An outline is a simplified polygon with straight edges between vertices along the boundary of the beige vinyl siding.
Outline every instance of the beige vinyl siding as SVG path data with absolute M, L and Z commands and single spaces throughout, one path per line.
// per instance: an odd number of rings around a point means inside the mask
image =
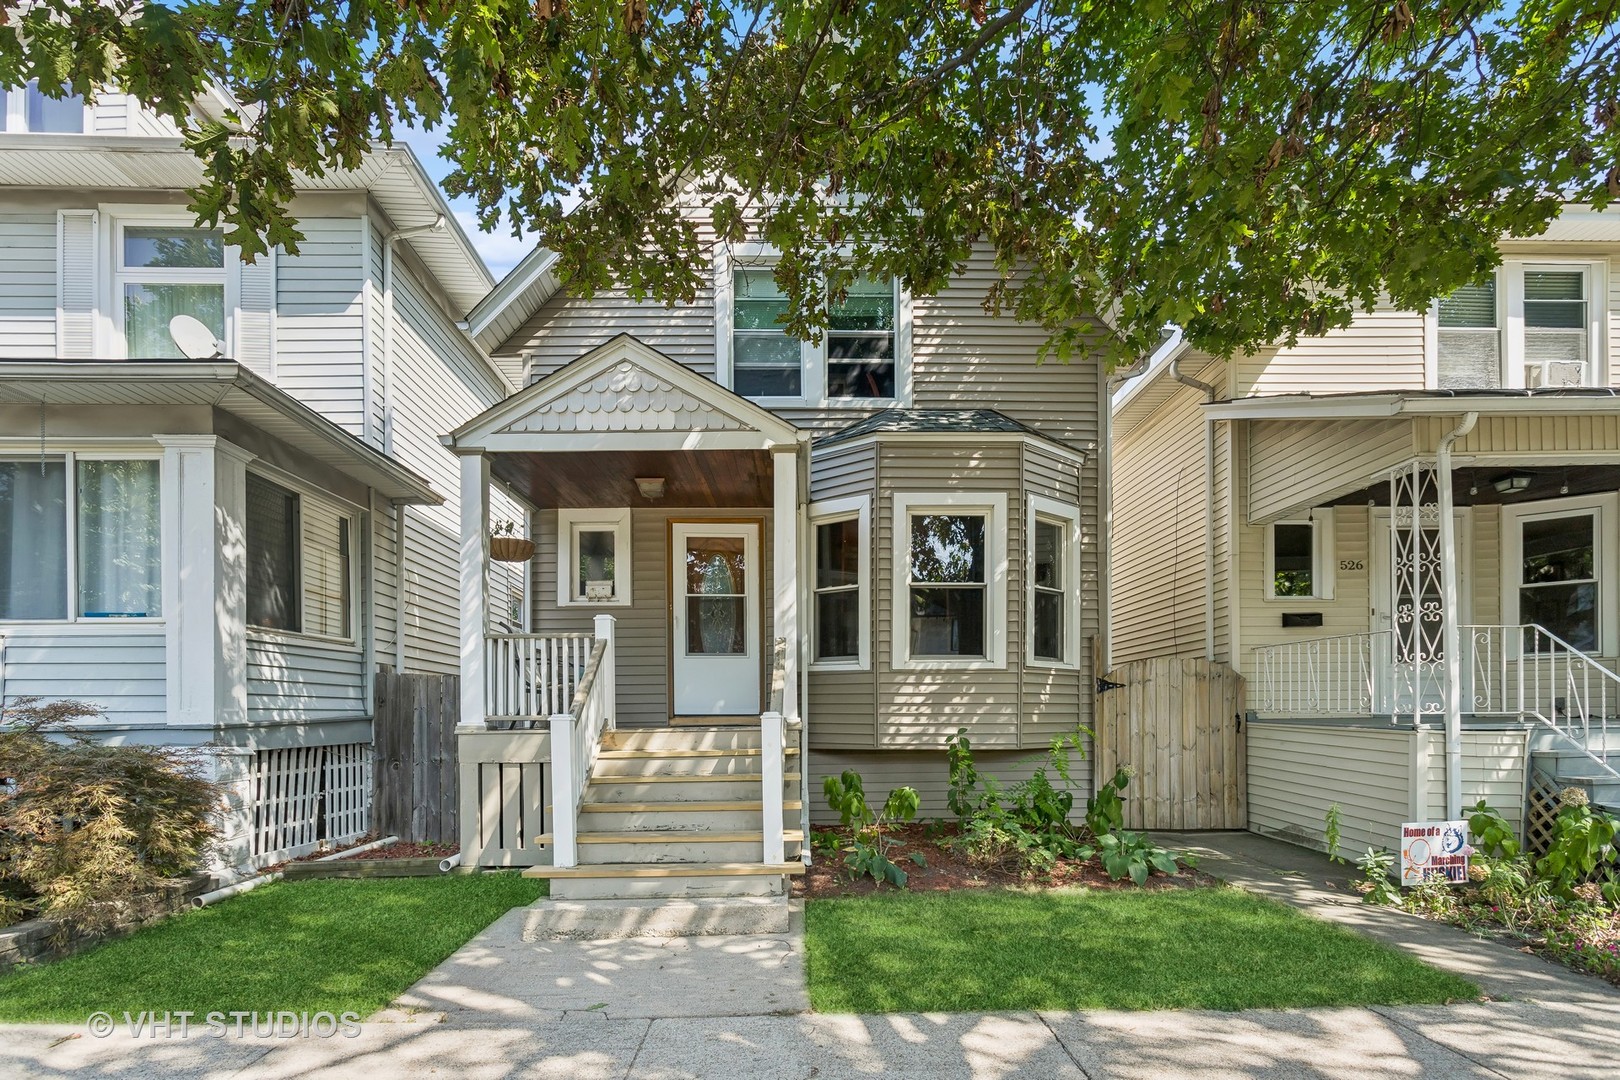
M 1332 510 L 1334 566 L 1360 563 L 1361 569 L 1334 569 L 1334 596 L 1332 600 L 1318 598 L 1274 600 L 1266 598 L 1264 564 L 1265 526 L 1244 526 L 1239 529 L 1238 586 L 1242 632 L 1241 649 L 1231 662 L 1240 672 L 1252 669 L 1252 650 L 1257 647 L 1316 638 L 1368 632 L 1370 615 L 1369 581 L 1373 566 L 1369 514 L 1366 506 L 1338 506 Z M 1324 619 L 1321 627 L 1282 628 L 1281 622 L 1284 612 L 1319 612 Z
M 54 213 L 6 215 L 0 218 L 0 359 L 52 359 L 56 353 L 57 255 L 57 219 Z
M 878 704 L 875 670 L 870 664 L 865 671 L 808 671 L 806 677 L 807 711 L 815 744 L 844 747 L 873 747 Z M 837 445 L 813 454 L 810 471 L 810 501 L 866 495 L 871 504 L 870 524 L 876 530 L 877 449 L 873 443 L 850 445 Z M 869 655 L 874 661 L 879 645 L 876 630 L 876 588 L 868 586 L 869 608 L 863 613 L 869 636 Z M 814 613 L 813 606 L 802 621 L 808 633 L 814 633 Z M 806 573 L 814 574 L 813 550 L 806 553 Z M 863 538 L 869 547 L 875 543 L 874 535 Z M 806 587 L 813 590 L 813 580 Z
M 534 515 L 536 548 L 531 581 L 533 633 L 591 632 L 596 614 L 611 614 L 615 617 L 618 723 L 622 726 L 662 726 L 670 720 L 670 523 L 707 520 L 762 520 L 760 594 L 762 644 L 772 643 L 773 550 L 772 513 L 766 508 L 707 509 L 635 508 L 631 515 L 631 604 L 627 606 L 557 606 L 558 516 L 556 510 L 542 510 Z
M 1620 452 L 1620 415 L 1611 413 L 1606 415 L 1574 415 L 1480 416 L 1474 430 L 1456 441 L 1453 452 L 1459 457 L 1470 455 L 1555 455 L 1586 451 Z M 1432 454 L 1442 438 L 1457 427 L 1461 414 L 1455 417 L 1439 416 L 1417 418 L 1415 439 L 1420 452 Z M 1551 461 L 1539 462 L 1520 457 L 1514 463 L 1527 465 L 1564 463 L 1555 458 Z
M 1303 393 L 1340 393 L 1370 390 L 1419 390 L 1425 387 L 1425 316 L 1380 305 L 1373 313 L 1357 312 L 1350 327 L 1313 338 L 1303 338 L 1294 346 L 1261 351 L 1235 360 L 1233 396 Z
M 22 697 L 83 701 L 105 710 L 105 719 L 84 721 L 79 725 L 92 728 L 103 722 L 121 727 L 163 727 L 166 722 L 166 636 L 161 626 L 116 627 L 85 632 L 64 627 L 11 625 L 0 627 L 0 660 L 3 664 L 5 701 L 12 704 Z
M 1214 533 L 1214 659 L 1230 663 L 1234 634 L 1232 625 L 1233 593 L 1232 571 L 1235 561 L 1234 487 L 1233 470 L 1236 448 L 1235 425 L 1229 422 L 1216 425 L 1215 435 L 1215 476 L 1212 496 L 1214 500 L 1212 526 Z
M 691 304 L 666 307 L 655 302 L 636 302 L 621 292 L 607 291 L 587 299 L 558 292 L 517 333 L 501 354 L 523 351 L 531 353 L 529 380 L 537 380 L 624 332 L 712 379 L 715 375 L 715 326 L 712 288 L 705 287 Z
M 1091 639 L 1101 631 L 1101 611 L 1098 603 L 1099 537 L 1100 524 L 1088 468 L 1057 454 L 1035 442 L 1022 444 L 1024 499 L 1009 502 L 1021 506 L 1026 523 L 1031 496 L 1042 496 L 1081 510 L 1080 581 L 1070 583 L 1065 602 L 1079 605 L 1078 668 L 1029 664 L 1027 650 L 1008 660 L 1021 665 L 1021 739 L 1024 746 L 1037 747 L 1048 744 L 1052 738 L 1074 731 L 1078 726 L 1091 724 L 1093 695 Z M 1028 596 L 1026 591 L 1020 616 L 1026 629 Z M 1027 552 L 1010 556 L 1028 565 Z
M 1388 469 L 1409 459 L 1412 453 L 1412 422 L 1407 420 L 1263 420 L 1250 424 L 1247 520 L 1253 522 L 1273 520 L 1362 488 L 1375 478 L 1383 478 Z
M 1115 444 L 1112 465 L 1112 661 L 1117 664 L 1151 657 L 1201 655 L 1204 650 L 1204 589 L 1205 489 L 1204 428 L 1199 391 L 1184 386 L 1168 398 L 1152 415 Z
M 996 443 L 976 449 L 935 443 L 911 444 L 898 442 L 879 445 L 878 505 L 873 516 L 877 543 L 874 567 L 876 606 L 874 657 L 878 682 L 879 710 L 876 720 L 876 746 L 902 748 L 939 745 L 959 727 L 966 727 L 975 743 L 990 748 L 1020 747 L 1020 662 L 1023 655 L 1024 521 L 1020 506 L 1021 456 L 1017 443 Z M 1008 495 L 1005 549 L 1008 555 L 1006 650 L 1006 667 L 963 671 L 896 670 L 893 665 L 893 635 L 907 632 L 893 623 L 896 565 L 904 566 L 906 538 L 894 536 L 894 496 L 905 493 L 945 491 L 960 495 L 1003 493 Z
M 302 721 L 368 716 L 371 710 L 364 698 L 364 655 L 357 646 L 295 635 L 277 635 L 249 629 L 247 637 L 247 696 L 249 721 L 255 723 Z
M 919 818 L 955 818 L 948 809 L 949 771 L 943 750 L 919 751 L 914 750 L 850 751 L 812 748 L 808 756 L 809 807 L 812 825 L 837 825 L 838 816 L 828 807 L 822 792 L 823 778 L 851 768 L 860 774 L 870 802 L 880 804 L 896 786 L 911 786 L 920 796 Z M 1062 782 L 1041 751 L 1008 751 L 982 750 L 974 743 L 975 766 L 982 779 L 992 776 L 1006 787 L 1029 777 L 1036 769 L 1044 767 L 1051 782 L 1061 788 Z M 1084 814 L 1085 801 L 1093 791 L 1091 760 L 1071 755 L 1071 775 L 1075 788 L 1075 804 L 1070 816 L 1078 821 Z
M 1249 824 L 1250 830 L 1323 851 L 1325 818 L 1330 806 L 1338 804 L 1341 815 L 1340 853 L 1355 855 L 1370 847 L 1393 849 L 1398 842 L 1400 824 L 1413 819 L 1414 739 L 1409 730 L 1259 723 L 1247 724 Z
M 362 280 L 365 267 L 361 231 L 355 218 L 302 218 L 298 225 L 304 236 L 298 256 L 279 252 L 276 260 L 277 292 L 275 367 L 277 384 L 289 394 L 357 436 L 363 436 L 363 322 L 361 306 Z
M 447 500 L 439 506 L 409 506 L 404 550 L 407 670 L 454 674 L 459 668 L 459 508 L 456 494 L 460 488 L 459 466 L 454 456 L 441 443 L 439 438 L 505 395 L 464 337 L 454 326 L 407 258 L 397 256 L 394 264 L 393 457 L 429 481 Z M 493 519 L 520 517 L 516 505 L 497 492 L 490 499 Z
M 1486 729 L 1463 731 L 1462 793 L 1461 804 L 1466 812 L 1482 799 L 1516 827 L 1523 821 L 1526 784 L 1527 745 L 1530 732 L 1524 729 Z M 1446 819 L 1444 735 L 1437 730 L 1419 733 L 1427 794 L 1423 820 L 1441 820 Z

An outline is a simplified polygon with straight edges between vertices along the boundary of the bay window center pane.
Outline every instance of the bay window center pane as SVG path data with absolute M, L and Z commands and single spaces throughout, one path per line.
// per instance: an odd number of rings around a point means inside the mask
M 159 462 L 152 460 L 83 461 L 78 464 L 78 602 L 80 615 L 87 618 L 149 617 L 161 615 Z
M 919 514 L 912 516 L 909 555 L 911 580 L 920 583 L 985 583 L 985 517 L 981 515 L 946 514 Z

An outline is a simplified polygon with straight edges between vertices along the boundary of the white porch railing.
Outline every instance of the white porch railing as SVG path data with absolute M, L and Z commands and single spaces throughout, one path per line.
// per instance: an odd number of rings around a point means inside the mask
M 579 808 L 605 732 L 615 727 L 616 695 L 614 619 L 611 615 L 597 615 L 595 641 L 566 712 L 558 712 L 550 716 L 553 787 L 552 835 L 553 866 L 570 868 L 578 864 L 577 841 Z
M 555 634 L 487 634 L 485 640 L 485 718 L 497 721 L 510 721 L 508 727 L 531 727 L 553 715 L 568 712 L 593 647 L 594 635 L 587 633 Z
M 777 638 L 774 651 L 767 709 L 761 714 L 762 862 L 779 865 L 785 861 L 784 812 L 785 753 L 789 720 L 783 713 L 787 641 Z
M 1460 625 L 1461 712 L 1487 716 L 1508 716 L 1538 721 L 1588 749 L 1593 728 L 1606 737 L 1608 720 L 1620 703 L 1620 676 L 1538 625 Z M 1392 630 L 1289 642 L 1255 649 L 1249 692 L 1256 713 L 1279 717 L 1389 717 L 1428 714 L 1438 717 L 1444 667 L 1435 658 L 1426 664 L 1405 663 L 1398 655 Z M 1606 738 L 1592 756 L 1606 764 Z

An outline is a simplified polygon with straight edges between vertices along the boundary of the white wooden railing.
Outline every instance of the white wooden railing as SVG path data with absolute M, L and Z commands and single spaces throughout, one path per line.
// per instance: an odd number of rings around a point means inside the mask
M 1620 676 L 1537 624 L 1503 626 L 1471 625 L 1461 627 L 1467 684 L 1463 708 L 1476 714 L 1524 716 L 1541 721 L 1577 743 L 1602 762 L 1607 763 L 1607 723 L 1614 710 L 1620 706 Z M 1595 727 L 1599 731 L 1598 750 L 1592 751 L 1591 732 Z
M 785 689 L 786 640 L 777 638 L 774 650 L 767 705 L 761 716 L 761 761 L 763 862 L 775 865 L 785 862 L 784 823 L 784 807 L 785 757 L 789 720 L 783 713 Z
M 593 646 L 594 635 L 587 633 L 561 633 L 557 634 L 487 634 L 485 641 L 485 718 L 508 723 L 497 726 L 523 728 L 533 727 L 548 717 L 568 711 Z
M 550 715 L 553 793 L 552 830 L 553 866 L 572 867 L 577 865 L 578 818 L 582 799 L 605 732 L 615 727 L 616 691 L 614 617 L 600 614 L 595 618 L 595 639 L 567 710 Z
M 1250 691 L 1257 713 L 1279 716 L 1368 716 L 1378 711 L 1374 671 L 1374 657 L 1389 655 L 1391 631 L 1384 631 L 1299 640 L 1255 649 Z

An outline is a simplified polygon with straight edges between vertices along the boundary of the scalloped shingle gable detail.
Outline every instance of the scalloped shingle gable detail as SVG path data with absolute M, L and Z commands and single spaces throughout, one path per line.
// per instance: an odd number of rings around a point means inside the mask
M 623 358 L 607 370 L 529 412 L 502 430 L 507 433 L 670 430 L 691 431 L 748 431 L 750 425 L 689 394 L 631 360 Z

